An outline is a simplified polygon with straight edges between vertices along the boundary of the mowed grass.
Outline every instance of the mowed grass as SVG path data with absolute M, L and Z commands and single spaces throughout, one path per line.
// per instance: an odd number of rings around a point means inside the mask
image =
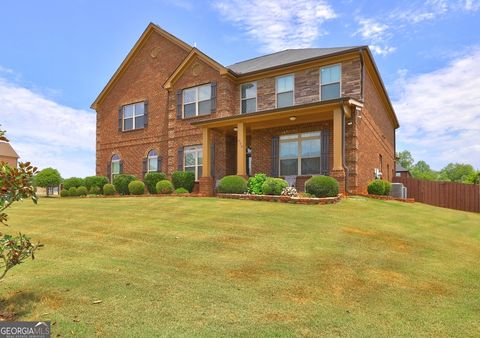
M 352 197 L 336 205 L 310 206 L 204 198 L 170 198 L 41 199 L 37 206 L 26 201 L 10 209 L 10 227 L 2 230 L 12 233 L 20 231 L 45 244 L 36 259 L 13 269 L 1 283 L 3 311 L 15 311 L 17 320 L 52 320 L 53 336 L 108 336 L 112 337 L 197 336 L 285 336 L 399 336 L 464 337 L 480 335 L 480 215 L 422 205 Z

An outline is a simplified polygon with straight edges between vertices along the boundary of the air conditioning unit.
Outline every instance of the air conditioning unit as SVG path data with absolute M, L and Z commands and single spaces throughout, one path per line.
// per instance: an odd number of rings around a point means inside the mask
M 392 183 L 391 186 L 390 195 L 395 198 L 407 198 L 407 188 L 401 183 Z

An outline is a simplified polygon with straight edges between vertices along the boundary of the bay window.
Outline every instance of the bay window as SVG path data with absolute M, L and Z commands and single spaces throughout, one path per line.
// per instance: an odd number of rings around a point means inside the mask
M 280 169 L 280 176 L 299 175 L 317 175 L 321 173 L 320 156 L 321 158 L 321 134 L 318 130 L 314 132 L 310 132 L 298 134 L 284 135 L 280 136 L 280 147 L 279 151 Z

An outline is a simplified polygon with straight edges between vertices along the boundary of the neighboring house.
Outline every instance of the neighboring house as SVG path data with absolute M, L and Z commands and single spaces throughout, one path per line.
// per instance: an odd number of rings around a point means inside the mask
M 413 177 L 408 169 L 406 169 L 399 164 L 397 162 L 395 169 L 395 176 L 398 177 Z
M 18 161 L 19 156 L 18 155 L 13 148 L 10 143 L 2 141 L 0 141 L 0 163 L 5 162 L 9 164 L 9 165 L 13 167 L 17 167 Z
M 145 31 L 92 105 L 97 113 L 96 174 L 111 177 L 120 173 L 129 173 L 141 178 L 149 171 L 161 171 L 169 175 L 178 170 L 193 171 L 197 177 L 200 192 L 211 195 L 216 181 L 226 175 L 236 174 L 246 176 L 261 172 L 271 176 L 286 177 L 302 191 L 305 180 L 314 175 L 329 175 L 340 181 L 340 191 L 365 192 L 368 182 L 379 175 L 390 181 L 395 162 L 395 131 L 399 124 L 368 46 L 352 47 L 291 49 L 241 62 L 225 67 L 203 53 L 153 24 L 149 24 Z

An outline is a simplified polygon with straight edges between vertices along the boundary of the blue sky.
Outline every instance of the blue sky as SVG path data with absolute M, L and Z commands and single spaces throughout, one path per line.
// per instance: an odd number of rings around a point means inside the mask
M 188 43 L 197 47 L 224 65 L 287 48 L 370 45 L 402 126 L 397 133 L 397 150 L 410 149 L 417 160 L 424 159 L 438 170 L 449 162 L 468 162 L 480 169 L 480 0 L 386 1 L 243 0 L 225 1 L 157 0 L 143 1 L 45 0 L 41 1 L 3 0 L 0 9 L 0 123 L 23 159 L 32 161 L 40 167 L 52 166 L 58 168 L 64 177 L 95 174 L 95 113 L 88 108 L 149 23 L 154 22 Z

